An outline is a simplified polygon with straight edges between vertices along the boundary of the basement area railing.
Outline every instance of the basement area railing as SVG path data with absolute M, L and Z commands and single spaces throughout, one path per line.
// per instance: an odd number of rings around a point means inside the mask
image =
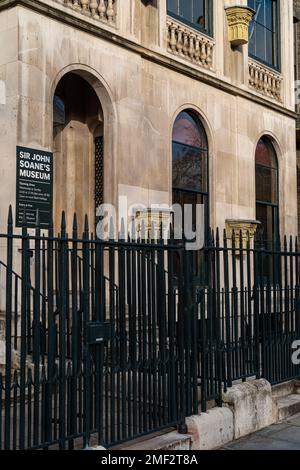
M 21 233 L 14 233 L 12 214 L 10 210 L 7 233 L 0 235 L 2 264 L 0 271 L 2 328 L 0 334 L 1 359 L 0 370 L 0 449 L 15 449 L 86 448 L 92 441 L 106 447 L 172 426 L 177 426 L 182 433 L 186 431 L 185 418 L 207 408 L 207 402 L 213 400 L 222 407 L 222 394 L 237 380 L 264 377 L 273 384 L 300 377 L 300 365 L 293 361 L 294 345 L 300 338 L 300 287 L 299 266 L 300 254 L 297 239 L 269 244 L 234 233 L 230 239 L 224 234 L 210 232 L 204 248 L 197 251 L 187 251 L 184 241 L 174 240 L 171 229 L 167 240 L 162 237 L 148 239 L 142 230 L 139 238 L 121 236 L 117 239 L 100 240 L 92 237 L 86 220 L 84 232 L 79 235 L 75 218 L 72 236 L 67 235 L 64 215 L 59 236 L 54 235 L 52 226 L 45 236 L 38 227 L 33 235 L 24 225 Z

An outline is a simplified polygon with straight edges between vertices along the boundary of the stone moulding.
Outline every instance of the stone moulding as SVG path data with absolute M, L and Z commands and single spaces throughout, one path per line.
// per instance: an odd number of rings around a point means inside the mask
M 167 21 L 167 39 L 168 47 L 167 45 L 168 52 L 186 60 L 210 70 L 213 70 L 213 56 L 215 44 L 214 40 L 202 34 L 196 30 L 187 26 L 184 24 L 168 16 Z
M 248 65 L 249 69 L 249 87 L 255 91 L 265 96 L 273 99 L 281 103 L 282 101 L 282 85 L 283 79 L 281 74 L 265 66 L 254 61 L 249 59 Z
M 232 46 L 235 47 L 242 45 L 247 44 L 249 40 L 249 25 L 255 13 L 254 10 L 246 6 L 233 6 L 225 8 L 228 24 L 228 39 Z

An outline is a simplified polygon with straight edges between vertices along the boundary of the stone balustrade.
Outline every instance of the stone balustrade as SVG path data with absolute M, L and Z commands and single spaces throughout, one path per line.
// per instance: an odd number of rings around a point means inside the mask
M 257 92 L 280 102 L 282 102 L 282 77 L 279 73 L 268 68 L 252 60 L 249 60 L 249 87 Z
M 193 63 L 204 67 L 208 69 L 213 69 L 213 53 L 215 44 L 213 40 L 193 29 L 169 17 L 167 20 L 167 27 L 168 35 L 167 39 L 168 43 L 168 52 L 177 55 L 177 56 L 188 60 Z
M 81 13 L 94 19 L 104 21 L 110 24 L 114 24 L 116 20 L 116 6 L 117 0 L 56 0 L 56 2 L 64 5 L 76 11 Z

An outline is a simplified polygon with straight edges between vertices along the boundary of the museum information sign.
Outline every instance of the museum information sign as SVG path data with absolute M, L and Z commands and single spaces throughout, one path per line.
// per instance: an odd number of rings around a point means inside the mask
M 17 179 L 16 186 L 17 190 L 16 195 L 16 225 L 21 228 L 24 212 L 26 216 L 27 226 L 32 228 L 36 227 L 37 212 L 39 214 L 40 228 L 48 229 L 50 221 L 53 203 L 53 154 L 45 151 L 21 147 L 17 147 Z

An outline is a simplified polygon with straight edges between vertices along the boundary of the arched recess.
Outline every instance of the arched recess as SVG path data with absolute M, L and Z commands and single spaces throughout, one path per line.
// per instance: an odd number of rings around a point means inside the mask
M 85 214 L 89 215 L 90 229 L 94 232 L 97 221 L 96 215 L 97 207 L 103 202 L 116 203 L 117 193 L 114 166 L 114 158 L 117 134 L 114 128 L 116 124 L 115 111 L 111 96 L 106 85 L 86 67 L 74 65 L 60 72 L 54 83 L 52 91 L 53 101 L 53 140 L 54 162 L 54 221 L 56 229 L 59 230 L 61 211 L 66 211 L 67 229 L 71 232 L 73 213 L 76 212 L 80 232 L 83 228 L 83 222 Z

